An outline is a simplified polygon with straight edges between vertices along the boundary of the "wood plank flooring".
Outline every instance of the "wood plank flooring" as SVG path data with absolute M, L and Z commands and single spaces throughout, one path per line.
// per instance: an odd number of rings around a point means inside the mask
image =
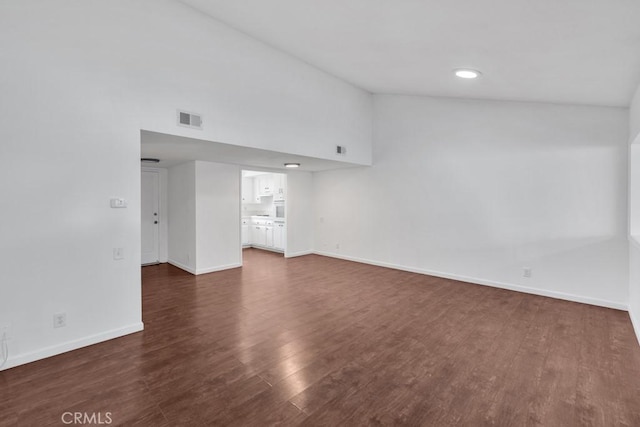
M 473 426 L 640 426 L 640 350 L 626 312 L 546 298 L 317 256 L 284 259 L 281 255 L 253 249 L 244 250 L 244 268 L 195 277 L 167 264 L 142 268 L 144 331 L 0 373 L 0 426 L 35 426 L 60 425 L 63 412 L 111 413 L 112 425 L 167 426 L 223 425 L 281 425 L 348 426 L 352 425 Z

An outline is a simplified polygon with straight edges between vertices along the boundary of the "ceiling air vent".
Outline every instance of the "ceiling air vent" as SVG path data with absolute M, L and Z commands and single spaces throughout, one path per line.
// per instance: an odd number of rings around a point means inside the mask
M 202 119 L 201 115 L 179 110 L 177 112 L 177 120 L 178 125 L 191 128 L 198 129 L 202 129 Z

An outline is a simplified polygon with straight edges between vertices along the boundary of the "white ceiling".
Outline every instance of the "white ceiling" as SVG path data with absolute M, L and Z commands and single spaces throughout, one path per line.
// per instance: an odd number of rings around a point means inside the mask
M 640 79 L 640 0 L 268 0 L 180 0 L 185 3 L 241 31 L 373 93 L 389 93 L 618 106 L 627 106 Z M 458 67 L 472 67 L 484 72 L 482 78 L 474 81 L 456 79 L 450 70 Z
M 238 164 L 247 167 L 271 170 L 292 170 L 284 168 L 284 163 L 301 163 L 300 168 L 293 170 L 308 171 L 318 171 L 354 167 L 359 166 L 349 163 L 295 155 L 267 150 L 239 146 L 166 134 L 148 131 L 141 131 L 141 158 L 153 158 L 160 159 L 159 163 L 152 164 L 142 163 L 141 166 L 160 167 L 167 168 L 179 164 L 195 160 L 234 164 Z

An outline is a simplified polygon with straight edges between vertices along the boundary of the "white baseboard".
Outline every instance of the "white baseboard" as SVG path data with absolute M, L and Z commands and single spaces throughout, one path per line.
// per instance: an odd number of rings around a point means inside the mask
M 199 275 L 219 271 L 235 268 L 242 267 L 242 263 L 237 263 L 219 266 L 210 267 L 206 268 L 198 269 L 194 269 L 179 262 L 169 259 L 168 263 L 176 267 L 181 269 L 194 275 Z
M 271 247 L 264 246 L 260 245 L 252 244 L 252 245 L 245 247 L 243 247 L 243 249 L 254 248 L 256 249 L 268 251 L 281 254 L 285 251 L 282 249 Z
M 317 253 L 311 250 L 307 250 L 309 251 L 291 252 L 285 252 L 285 258 L 290 258 L 308 255 Z
M 196 270 L 175 260 L 169 259 L 167 262 L 172 265 L 183 270 L 188 272 L 194 275 L 196 275 Z
M 95 344 L 117 338 L 144 330 L 144 324 L 140 322 L 131 325 L 116 329 L 107 331 L 97 334 L 51 346 L 38 350 L 14 356 L 10 356 L 5 366 L 0 371 L 29 363 L 50 357 Z
M 197 269 L 195 274 L 197 275 L 210 273 L 225 270 L 242 267 L 242 263 L 235 263 L 233 264 L 224 265 L 200 269 Z
M 626 311 L 628 311 L 628 306 L 624 303 L 587 297 L 566 293 L 522 286 L 508 283 L 493 281 L 472 277 L 436 271 L 417 268 L 382 262 L 348 256 L 328 252 L 317 251 L 313 252 L 318 255 L 336 258 L 394 269 L 444 278 L 475 284 L 516 291 L 531 294 L 598 306 Z
M 636 317 L 636 315 L 632 309 L 630 307 L 629 311 L 629 314 L 631 321 L 633 327 L 639 344 L 640 346 L 640 318 Z

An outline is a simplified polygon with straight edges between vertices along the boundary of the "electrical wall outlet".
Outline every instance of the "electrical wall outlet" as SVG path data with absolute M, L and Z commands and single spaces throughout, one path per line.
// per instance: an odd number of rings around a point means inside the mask
M 532 269 L 529 267 L 523 267 L 523 277 L 527 278 L 531 278 L 532 274 Z
M 61 313 L 57 313 L 53 315 L 53 326 L 54 328 L 58 328 L 65 327 L 66 325 L 66 313 L 62 312 Z
M 124 249 L 122 248 L 113 248 L 113 259 L 116 260 L 120 260 L 124 259 Z

